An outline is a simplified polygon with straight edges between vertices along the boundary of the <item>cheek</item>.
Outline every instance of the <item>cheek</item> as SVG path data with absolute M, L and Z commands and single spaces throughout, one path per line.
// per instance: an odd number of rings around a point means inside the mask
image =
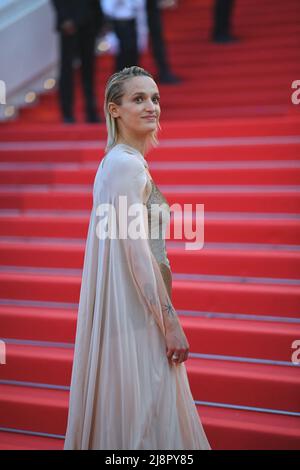
M 127 112 L 126 114 L 127 119 L 131 121 L 134 121 L 139 119 L 141 115 L 141 110 L 139 108 L 135 107 L 131 107 Z

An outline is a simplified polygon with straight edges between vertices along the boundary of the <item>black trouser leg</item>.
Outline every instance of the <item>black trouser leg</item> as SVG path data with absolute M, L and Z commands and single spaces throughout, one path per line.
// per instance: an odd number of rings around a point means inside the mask
M 87 117 L 95 114 L 97 107 L 94 84 L 95 80 L 95 44 L 96 36 L 94 26 L 89 24 L 78 29 L 78 43 L 79 53 L 81 61 L 81 77 L 84 95 L 85 98 L 86 112 Z
M 214 26 L 213 35 L 217 36 L 230 35 L 230 23 L 234 0 L 215 0 L 214 11 Z
M 167 62 L 167 58 L 162 26 L 161 15 L 160 10 L 157 3 L 157 0 L 147 0 L 146 6 L 147 8 L 147 19 L 149 31 L 149 34 L 151 38 L 151 46 L 153 51 L 153 55 L 158 69 L 161 74 L 169 72 L 169 66 Z
M 129 20 L 114 20 L 113 23 L 114 29 L 119 41 L 120 50 L 116 58 L 116 72 L 121 70 L 125 67 L 129 67 L 134 65 L 138 65 L 139 61 L 139 57 L 137 40 L 136 19 L 131 19 Z
M 60 64 L 59 87 L 59 96 L 61 111 L 64 118 L 68 118 L 73 117 L 73 106 L 74 92 L 73 73 L 73 69 L 72 64 L 76 49 L 76 34 L 72 35 L 68 35 L 61 33 L 60 36 Z

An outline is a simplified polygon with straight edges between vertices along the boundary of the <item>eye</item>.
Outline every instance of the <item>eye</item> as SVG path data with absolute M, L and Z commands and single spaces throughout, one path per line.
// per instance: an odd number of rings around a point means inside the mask
M 142 100 L 142 97 L 141 96 L 136 98 L 135 99 L 136 102 L 141 102 L 136 100 Z
M 160 98 L 157 96 L 158 97 L 154 97 L 153 100 L 154 102 L 159 103 L 160 102 Z

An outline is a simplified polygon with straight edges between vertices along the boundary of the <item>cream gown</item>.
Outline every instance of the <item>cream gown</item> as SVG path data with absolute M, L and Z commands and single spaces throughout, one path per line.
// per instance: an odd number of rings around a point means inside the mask
M 136 203 L 147 209 L 138 219 L 141 226 L 149 233 L 146 220 L 152 203 L 166 202 L 147 174 L 148 164 L 142 155 L 135 149 L 124 144 L 118 144 L 108 152 L 98 168 L 93 187 L 93 206 L 90 217 L 84 260 L 78 312 L 74 357 L 71 382 L 68 421 L 64 449 L 128 449 L 171 450 L 184 449 L 193 450 L 198 449 L 209 450 L 210 446 L 199 418 L 191 392 L 184 363 L 171 365 L 166 355 L 165 330 L 162 308 L 170 299 L 159 266 L 160 262 L 169 265 L 166 254 L 164 241 L 161 237 L 153 242 L 146 238 L 130 239 L 105 237 L 99 205 L 106 203 L 114 206 L 117 217 L 121 213 L 119 196 L 126 196 L 128 208 Z M 165 227 L 169 219 L 169 207 L 166 203 L 162 222 L 151 219 L 153 225 Z M 113 214 L 106 212 L 106 223 L 110 223 Z

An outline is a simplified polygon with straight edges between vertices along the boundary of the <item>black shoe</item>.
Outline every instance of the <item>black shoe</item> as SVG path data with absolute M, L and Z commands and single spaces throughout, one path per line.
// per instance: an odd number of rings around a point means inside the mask
M 161 73 L 158 78 L 158 82 L 162 84 L 177 84 L 182 83 L 182 79 L 170 72 L 166 72 L 168 73 Z
M 213 42 L 221 44 L 225 44 L 230 43 L 239 42 L 239 38 L 229 34 L 221 34 L 217 35 L 213 35 L 212 40 Z
M 74 117 L 68 116 L 70 117 L 65 116 L 63 119 L 63 122 L 69 124 L 75 123 L 75 121 Z

